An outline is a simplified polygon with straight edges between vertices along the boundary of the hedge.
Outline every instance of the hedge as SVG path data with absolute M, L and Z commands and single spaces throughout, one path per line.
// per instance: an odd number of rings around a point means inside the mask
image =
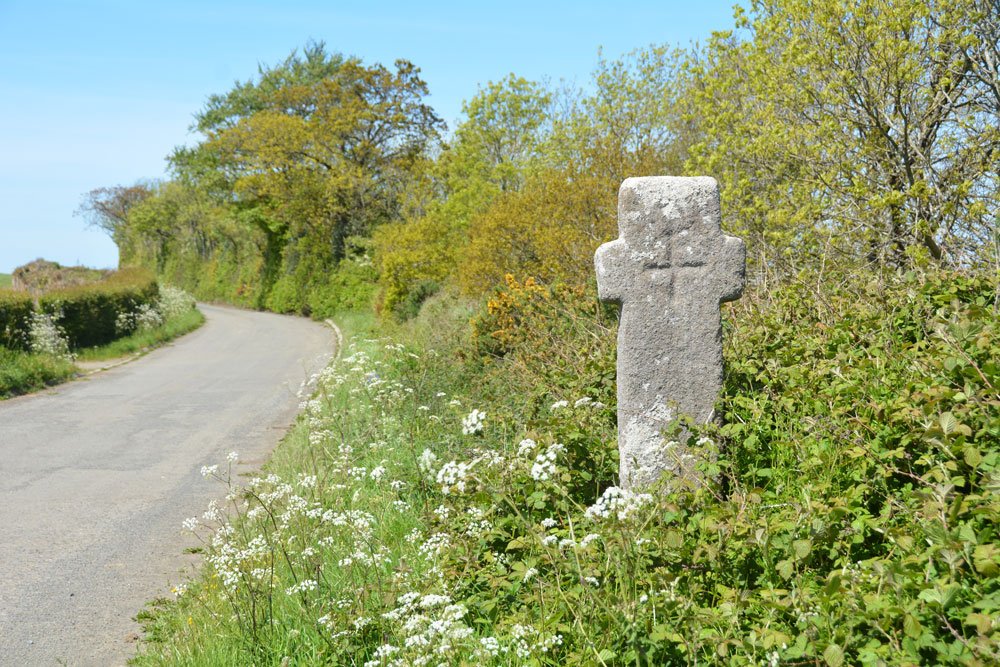
M 30 318 L 33 308 L 33 303 L 29 293 L 9 289 L 0 289 L 0 345 L 9 349 L 27 349 L 29 337 L 28 333 Z
M 39 298 L 39 308 L 41 312 L 57 315 L 59 323 L 67 335 L 70 345 L 74 349 L 105 344 L 117 339 L 116 320 L 120 312 L 135 312 L 142 304 L 152 304 L 157 298 L 159 289 L 154 274 L 144 269 L 125 268 L 96 283 L 51 291 Z

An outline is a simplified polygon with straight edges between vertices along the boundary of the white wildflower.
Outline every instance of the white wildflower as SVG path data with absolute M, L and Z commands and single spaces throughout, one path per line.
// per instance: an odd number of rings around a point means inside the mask
M 462 421 L 462 433 L 465 435 L 469 435 L 481 432 L 483 429 L 483 422 L 486 416 L 486 413 L 474 408 Z
M 613 517 L 621 521 L 626 521 L 636 512 L 645 505 L 652 503 L 654 499 L 652 495 L 647 493 L 637 493 L 617 487 L 608 487 L 595 504 L 589 507 L 585 512 L 585 517 L 594 521 Z
M 520 456 L 524 456 L 535 450 L 536 443 L 533 439 L 525 438 L 519 443 L 517 453 Z
M 443 465 L 436 476 L 437 483 L 441 485 L 442 493 L 448 495 L 453 489 L 459 493 L 465 493 L 466 489 L 466 483 L 470 475 L 471 463 L 452 461 Z
M 286 589 L 286 595 L 290 596 L 300 592 L 316 590 L 318 585 L 316 581 L 311 579 L 305 579 Z
M 437 456 L 429 449 L 424 449 L 418 459 L 418 467 L 421 473 L 425 475 L 432 475 L 434 472 L 434 466 L 437 460 Z

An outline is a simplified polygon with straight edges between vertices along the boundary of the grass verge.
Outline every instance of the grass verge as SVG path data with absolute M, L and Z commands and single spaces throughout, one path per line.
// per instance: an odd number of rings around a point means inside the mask
M 72 360 L 56 355 L 13 350 L 0 346 L 0 400 L 27 393 L 66 381 L 78 375 L 81 371 Z M 156 328 L 132 334 L 106 345 L 83 349 L 76 355 L 76 361 L 86 362 L 114 359 L 154 348 L 200 327 L 205 321 L 204 315 L 195 309 L 173 317 Z
M 74 376 L 78 370 L 71 360 L 55 356 L 8 349 L 0 345 L 0 400 L 62 382 Z

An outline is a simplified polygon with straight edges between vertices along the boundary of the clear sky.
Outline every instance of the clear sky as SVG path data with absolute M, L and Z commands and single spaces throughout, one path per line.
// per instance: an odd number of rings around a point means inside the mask
M 172 0 L 168 2 L 81 0 L 66 2 L 0 0 L 0 273 L 40 257 L 64 263 L 113 268 L 117 263 L 117 249 L 107 236 L 73 215 L 83 194 L 95 188 L 164 177 L 165 157 L 175 146 L 195 141 L 187 128 L 209 94 L 227 92 L 235 81 L 254 77 L 258 63 L 276 64 L 310 40 L 326 42 L 327 50 L 387 64 L 404 57 L 420 67 L 431 92 L 430 102 L 451 127 L 460 115 L 462 102 L 475 94 L 478 86 L 513 73 L 531 79 L 566 79 L 586 86 L 601 47 L 609 58 L 652 44 L 704 43 L 711 31 L 731 28 L 733 0 L 598 2 L 521 2 L 444 2 L 254 1 Z

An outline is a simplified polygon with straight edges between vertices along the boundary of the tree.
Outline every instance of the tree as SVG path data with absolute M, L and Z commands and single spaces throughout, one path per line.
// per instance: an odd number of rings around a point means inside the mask
M 153 195 L 155 191 L 149 184 L 137 183 L 131 186 L 117 186 L 97 188 L 85 194 L 82 201 L 75 214 L 85 218 L 90 226 L 95 226 L 106 232 L 120 248 L 124 243 L 128 227 L 128 215 L 133 208 Z
M 739 27 L 748 33 L 743 41 L 718 33 L 705 52 L 691 57 L 688 84 L 692 100 L 687 117 L 700 127 L 701 139 L 693 148 L 688 170 L 717 176 L 723 185 L 723 204 L 734 213 L 736 227 L 746 231 L 766 265 L 789 266 L 799 262 L 819 262 L 832 252 L 835 258 L 894 266 L 907 264 L 925 255 L 935 260 L 963 263 L 976 260 L 990 224 L 983 214 L 984 202 L 995 195 L 996 112 L 983 105 L 991 90 L 976 78 L 969 51 L 983 55 L 990 50 L 982 29 L 988 18 L 974 0 L 753 0 L 749 13 L 738 12 Z
M 310 84 L 294 84 L 277 89 L 265 99 L 265 108 L 225 129 L 209 133 L 211 150 L 218 154 L 232 176 L 236 194 L 248 201 L 271 201 L 274 215 L 287 226 L 289 237 L 296 240 L 300 254 L 313 259 L 304 270 L 313 272 L 342 257 L 345 239 L 352 235 L 368 235 L 375 226 L 396 217 L 412 170 L 442 127 L 441 121 L 421 99 L 428 91 L 419 74 L 419 69 L 407 61 L 397 61 L 394 72 L 378 64 L 369 68 L 354 60 L 344 62 L 332 76 Z
M 501 81 L 488 83 L 463 105 L 464 119 L 457 128 L 450 142 L 442 147 L 435 162 L 422 171 L 421 179 L 414 183 L 415 201 L 398 219 L 379 228 L 373 237 L 377 264 L 379 268 L 383 307 L 390 312 L 417 286 L 427 281 L 442 282 L 456 273 L 462 250 L 467 244 L 470 221 L 488 209 L 496 198 L 519 190 L 538 157 L 538 147 L 544 139 L 548 124 L 551 95 L 540 84 L 511 75 Z

